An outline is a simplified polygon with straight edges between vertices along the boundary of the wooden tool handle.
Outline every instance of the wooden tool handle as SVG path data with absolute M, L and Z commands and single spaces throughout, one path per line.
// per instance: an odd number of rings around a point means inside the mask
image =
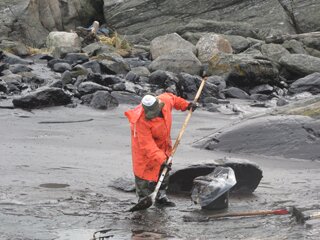
M 268 215 L 282 215 L 289 214 L 289 211 L 286 209 L 279 209 L 275 210 L 263 210 L 261 211 L 245 212 L 227 213 L 225 214 L 217 214 L 213 216 L 208 217 L 210 218 L 216 218 L 233 217 L 250 216 Z
M 174 155 L 180 142 L 189 121 L 193 112 L 191 108 L 185 120 L 177 138 L 173 147 L 171 155 L 172 156 Z M 207 79 L 208 78 L 203 78 L 199 88 L 193 101 L 193 103 L 197 103 L 198 100 L 204 87 L 205 83 L 205 82 Z
M 181 139 L 183 134 L 190 119 L 192 114 L 192 109 L 190 109 L 188 114 L 185 120 L 177 138 L 174 145 L 171 155 L 167 161 L 168 164 L 172 163 L 173 156 L 176 151 Z M 164 168 L 160 176 L 157 184 L 153 193 L 153 199 L 154 197 L 155 198 L 157 193 L 159 190 L 163 180 L 166 175 L 168 171 L 168 169 L 166 168 Z M 203 78 L 199 88 L 195 97 L 193 103 L 196 103 L 198 100 L 200 96 L 204 86 L 207 79 L 208 78 Z M 154 199 L 153 200 L 154 203 Z
M 316 212 L 318 213 L 314 213 L 309 216 L 309 219 L 319 219 L 320 217 L 320 212 Z

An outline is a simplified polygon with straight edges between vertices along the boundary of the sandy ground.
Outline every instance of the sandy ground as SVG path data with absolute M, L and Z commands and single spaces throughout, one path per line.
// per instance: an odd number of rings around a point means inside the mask
M 123 113 L 129 106 L 122 105 L 116 109 L 108 111 L 98 111 L 82 106 L 75 108 L 58 107 L 32 111 L 0 109 L 0 223 L 0 239 L 55 239 L 59 240 L 76 239 L 90 240 L 96 230 L 108 229 L 106 234 L 112 239 L 318 239 L 320 232 L 319 220 L 312 220 L 304 225 L 297 224 L 289 215 L 230 219 L 207 222 L 185 222 L 184 216 L 204 217 L 211 213 L 201 211 L 199 206 L 193 204 L 187 196 L 170 196 L 178 205 L 174 208 L 160 209 L 153 207 L 146 211 L 132 214 L 126 212 L 137 200 L 134 193 L 124 193 L 108 187 L 111 180 L 120 177 L 132 177 L 129 128 Z M 207 112 L 199 110 L 194 113 L 174 159 L 174 167 L 179 167 L 194 163 L 209 163 L 214 159 L 225 158 L 238 158 L 250 160 L 258 164 L 263 171 L 263 179 L 253 195 L 230 196 L 229 212 L 271 209 L 295 206 L 307 212 L 320 210 L 320 162 L 253 155 L 244 155 L 202 150 L 191 147 L 193 142 L 213 132 L 241 121 L 242 116 Z M 185 113 L 175 111 L 172 138 L 176 137 L 184 120 Z M 75 120 L 90 120 L 85 122 L 57 124 L 40 122 L 57 121 L 72 121 Z

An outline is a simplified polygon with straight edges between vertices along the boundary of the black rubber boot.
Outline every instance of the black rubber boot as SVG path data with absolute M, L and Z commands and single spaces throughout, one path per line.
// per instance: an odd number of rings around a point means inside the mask
M 161 198 L 160 199 L 156 199 L 156 205 L 160 207 L 175 207 L 176 205 L 175 203 L 169 200 L 167 196 Z

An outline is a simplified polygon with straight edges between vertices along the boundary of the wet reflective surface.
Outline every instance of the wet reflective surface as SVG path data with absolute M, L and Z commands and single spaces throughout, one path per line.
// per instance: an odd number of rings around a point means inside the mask
M 43 240 L 92 239 L 94 235 L 98 239 L 155 239 L 318 239 L 320 232 L 319 219 L 310 221 L 303 225 L 299 224 L 289 215 L 229 218 L 205 222 L 198 221 L 185 221 L 190 217 L 195 219 L 211 215 L 216 212 L 200 210 L 200 206 L 194 205 L 188 195 L 169 195 L 177 206 L 173 208 L 162 208 L 152 207 L 145 211 L 130 213 L 126 211 L 138 201 L 134 193 L 115 190 L 109 186 L 113 179 L 121 177 L 132 177 L 131 164 L 129 128 L 123 116 L 124 106 L 109 112 L 94 111 L 80 106 L 76 109 L 56 108 L 26 112 L 22 110 L 1 110 L 0 119 L 0 169 L 1 173 L 0 184 L 0 239 L 39 239 Z M 221 212 L 238 212 L 274 209 L 291 206 L 295 206 L 307 213 L 319 211 L 320 165 L 319 161 L 310 161 L 253 155 L 239 155 L 198 149 L 191 146 L 195 139 L 201 138 L 204 134 L 204 129 L 221 128 L 238 118 L 199 111 L 193 117 L 175 157 L 173 168 L 198 163 L 209 163 L 214 159 L 220 159 L 226 157 L 247 159 L 256 163 L 263 171 L 263 178 L 254 193 L 245 195 L 235 194 L 230 195 L 228 209 Z M 185 116 L 182 112 L 174 115 L 173 138 L 177 134 Z M 42 121 L 72 121 L 89 118 L 95 119 L 89 122 L 61 124 L 38 124 Z

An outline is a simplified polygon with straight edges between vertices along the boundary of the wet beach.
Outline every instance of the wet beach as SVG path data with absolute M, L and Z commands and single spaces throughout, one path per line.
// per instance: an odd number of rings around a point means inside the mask
M 1 156 L 0 167 L 2 173 L 0 193 L 0 217 L 1 221 L 0 232 L 1 239 L 91 239 L 95 231 L 106 230 L 103 236 L 108 236 L 112 239 L 266 239 L 316 239 L 320 232 L 319 220 L 312 220 L 303 225 L 299 224 L 289 215 L 222 219 L 206 222 L 187 221 L 188 218 L 200 218 L 214 213 L 200 210 L 200 206 L 194 205 L 189 196 L 170 196 L 177 206 L 173 208 L 160 209 L 153 207 L 145 211 L 134 213 L 125 212 L 137 201 L 135 194 L 122 192 L 109 187 L 110 182 L 118 177 L 132 178 L 129 127 L 123 112 L 131 106 L 121 105 L 117 109 L 106 111 L 98 111 L 82 106 L 75 108 L 57 107 L 31 111 L 2 109 L 0 113 L 1 142 L 0 147 Z M 306 212 L 319 209 L 320 163 L 315 161 L 248 154 L 237 154 L 206 150 L 192 147 L 193 142 L 206 136 L 212 132 L 243 121 L 245 116 L 215 113 L 199 110 L 194 113 L 184 136 L 175 156 L 173 168 L 186 166 L 197 163 L 210 163 L 214 159 L 228 158 L 249 160 L 257 164 L 263 171 L 263 177 L 255 193 L 247 195 L 230 195 L 229 208 L 221 212 L 237 212 L 273 209 L 295 206 Z M 172 139 L 176 137 L 184 120 L 185 113 L 174 112 Z

